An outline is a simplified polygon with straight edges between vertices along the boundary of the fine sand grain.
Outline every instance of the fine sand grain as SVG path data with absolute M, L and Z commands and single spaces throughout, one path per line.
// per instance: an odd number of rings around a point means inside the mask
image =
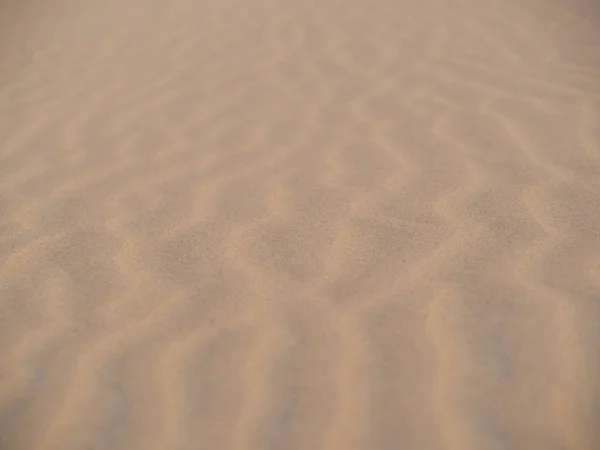
M 591 0 L 4 0 L 0 2 L 0 449 L 13 450 L 600 450 L 600 5 Z

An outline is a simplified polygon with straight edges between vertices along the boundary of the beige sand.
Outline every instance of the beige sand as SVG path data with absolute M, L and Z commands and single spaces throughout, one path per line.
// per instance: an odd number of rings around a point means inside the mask
M 321 450 L 598 450 L 600 444 L 600 8 L 590 0 L 6 0 L 0 4 L 0 437 L 2 450 Z

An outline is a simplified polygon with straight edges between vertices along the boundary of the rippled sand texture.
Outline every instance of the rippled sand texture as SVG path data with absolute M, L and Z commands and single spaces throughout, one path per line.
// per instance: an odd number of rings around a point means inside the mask
M 200 450 L 596 450 L 600 448 L 600 27 L 600 7 L 585 0 L 16 0 L 0 4 L 0 437 L 2 450 Z

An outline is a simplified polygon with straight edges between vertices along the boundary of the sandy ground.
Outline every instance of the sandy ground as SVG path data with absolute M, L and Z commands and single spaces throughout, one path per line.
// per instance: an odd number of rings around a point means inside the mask
M 600 8 L 589 0 L 4 0 L 0 5 L 0 444 L 1 450 L 412 450 L 598 450 L 600 443 Z

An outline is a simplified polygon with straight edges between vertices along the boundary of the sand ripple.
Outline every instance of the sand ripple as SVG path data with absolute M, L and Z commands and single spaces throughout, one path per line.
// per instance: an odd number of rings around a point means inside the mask
M 597 44 L 600 10 L 589 1 L 361 0 L 145 1 L 3 1 L 0 10 L 0 447 L 5 450 L 147 449 L 495 449 L 599 449 L 600 305 L 600 55 Z

